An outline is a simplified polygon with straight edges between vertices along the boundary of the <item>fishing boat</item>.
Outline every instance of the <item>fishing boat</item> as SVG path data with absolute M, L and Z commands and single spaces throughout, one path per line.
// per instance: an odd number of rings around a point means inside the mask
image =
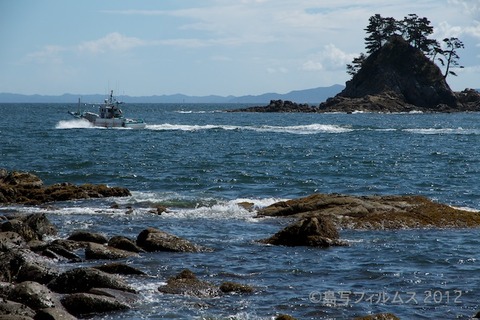
M 132 119 L 124 117 L 122 111 L 119 106 L 123 103 L 119 101 L 113 96 L 113 90 L 111 90 L 109 97 L 105 100 L 103 104 L 99 106 L 99 114 L 95 113 L 86 111 L 80 111 L 80 98 L 79 101 L 79 106 L 76 112 L 69 111 L 69 114 L 78 119 L 84 119 L 88 121 L 93 125 L 99 127 L 112 128 L 116 127 L 120 127 L 136 129 L 142 129 L 146 127 L 146 124 L 143 119 Z

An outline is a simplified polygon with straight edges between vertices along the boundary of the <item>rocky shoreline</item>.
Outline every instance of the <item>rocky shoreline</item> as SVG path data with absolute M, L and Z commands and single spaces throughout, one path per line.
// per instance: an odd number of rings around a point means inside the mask
M 213 249 L 200 246 L 188 240 L 148 226 L 133 239 L 118 234 L 108 238 L 103 235 L 85 230 L 74 231 L 67 238 L 59 238 L 55 227 L 44 214 L 25 214 L 20 212 L 0 215 L 0 319 L 67 319 L 86 318 L 93 315 L 132 309 L 141 297 L 129 283 L 128 278 L 149 276 L 135 267 L 118 261 L 133 257 L 143 257 L 154 251 L 195 253 L 200 252 L 215 254 Z M 277 203 L 259 210 L 258 217 L 287 217 L 296 219 L 293 223 L 270 237 L 257 240 L 261 244 L 288 246 L 310 246 L 320 248 L 349 245 L 340 239 L 338 228 L 370 229 L 429 228 L 460 228 L 480 226 L 480 213 L 456 209 L 419 196 L 371 196 L 359 197 L 335 194 L 315 194 L 307 197 Z M 191 296 L 202 299 L 232 294 L 239 296 L 255 293 L 255 288 L 241 283 L 229 282 L 216 283 L 199 279 L 189 269 L 181 270 L 158 288 L 159 294 L 178 294 Z M 0 205 L 40 203 L 41 199 L 53 201 L 51 197 L 38 197 L 41 193 L 52 189 L 31 173 L 1 170 L 0 185 Z M 91 186 L 79 188 L 67 183 L 56 185 L 57 194 L 63 194 L 62 200 L 114 195 L 123 196 L 130 192 L 123 188 L 114 188 L 114 192 L 105 186 Z M 399 319 L 391 314 L 378 314 L 357 319 Z M 94 267 L 75 266 L 84 261 L 99 262 Z M 69 262 L 69 270 L 61 270 L 57 262 Z M 277 314 L 275 319 L 294 319 L 290 316 Z M 62 187 L 69 192 L 61 193 Z
M 255 106 L 229 110 L 225 110 L 228 112 L 259 112 L 270 113 L 274 112 L 279 113 L 349 113 L 361 112 L 380 113 L 409 113 L 413 112 L 432 113 L 478 112 L 480 112 L 480 93 L 472 89 L 466 89 L 460 92 L 455 92 L 459 102 L 457 106 L 451 106 L 444 104 L 440 104 L 433 108 L 423 107 L 406 102 L 394 92 L 390 91 L 372 95 L 366 95 L 358 98 L 346 97 L 338 95 L 330 98 L 316 106 L 298 103 L 286 100 L 271 100 L 269 104 L 265 106 Z

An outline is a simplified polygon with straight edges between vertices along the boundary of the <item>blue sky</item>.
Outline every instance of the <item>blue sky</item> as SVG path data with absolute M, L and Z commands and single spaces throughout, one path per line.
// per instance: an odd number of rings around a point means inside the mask
M 451 89 L 480 88 L 480 0 L 204 0 L 0 0 L 0 92 L 55 95 L 66 93 L 80 94 L 105 93 L 110 89 L 132 96 L 184 93 L 190 95 L 242 95 L 272 92 L 285 93 L 289 91 L 342 84 L 350 78 L 345 71 L 345 65 L 364 50 L 365 29 L 369 17 L 377 13 L 400 20 L 411 12 L 429 19 L 436 32 L 431 36 L 439 40 L 453 35 L 464 42 L 466 48 L 458 51 L 465 69 L 457 70 L 458 77 L 448 77 Z

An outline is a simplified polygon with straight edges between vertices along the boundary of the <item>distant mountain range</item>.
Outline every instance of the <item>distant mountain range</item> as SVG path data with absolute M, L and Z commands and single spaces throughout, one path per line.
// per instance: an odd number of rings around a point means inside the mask
M 343 89 L 344 85 L 334 85 L 329 87 L 320 87 L 311 89 L 291 91 L 285 94 L 271 93 L 267 93 L 259 95 L 233 96 L 219 96 L 215 95 L 203 96 L 190 96 L 181 94 L 132 97 L 127 95 L 121 95 L 117 96 L 118 100 L 128 103 L 250 103 L 267 104 L 272 100 L 288 100 L 300 103 L 318 104 L 325 101 L 328 97 L 333 97 Z M 41 95 L 26 95 L 10 93 L 0 93 L 0 103 L 76 103 L 80 97 L 83 103 L 101 103 L 107 96 L 98 94 L 79 95 L 71 94 L 64 94 L 59 96 Z

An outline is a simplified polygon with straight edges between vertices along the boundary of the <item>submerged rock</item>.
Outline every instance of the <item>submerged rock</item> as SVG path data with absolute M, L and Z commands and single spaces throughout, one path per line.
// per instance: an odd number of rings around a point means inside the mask
M 219 295 L 219 289 L 215 286 L 206 281 L 202 281 L 197 278 L 194 273 L 187 269 L 177 275 L 172 277 L 167 280 L 167 284 L 158 288 L 159 292 L 170 294 L 175 294 L 188 295 L 197 297 L 201 298 L 214 297 Z
M 322 247 L 324 248 L 332 246 L 345 245 L 345 243 L 339 240 L 339 234 L 334 225 L 328 218 L 319 216 L 317 217 L 311 217 L 302 219 L 287 227 L 277 233 L 271 237 L 260 241 L 261 242 L 266 244 L 290 246 L 303 246 Z
M 434 227 L 443 228 L 455 228 L 476 227 L 480 226 L 480 212 L 469 211 L 457 209 L 447 205 L 434 202 L 425 197 L 419 196 L 355 196 L 336 194 L 314 194 L 309 196 L 275 203 L 258 211 L 258 217 L 268 216 L 287 217 L 295 217 L 299 218 L 328 216 L 337 227 L 352 229 L 389 229 Z
M 251 293 L 255 290 L 247 285 L 240 284 L 233 282 L 224 282 L 219 286 L 205 281 L 199 280 L 193 272 L 187 269 L 185 269 L 175 276 L 171 277 L 167 280 L 167 284 L 158 288 L 159 292 L 170 294 L 177 294 L 193 296 L 200 298 L 209 298 L 218 296 L 224 293 Z

